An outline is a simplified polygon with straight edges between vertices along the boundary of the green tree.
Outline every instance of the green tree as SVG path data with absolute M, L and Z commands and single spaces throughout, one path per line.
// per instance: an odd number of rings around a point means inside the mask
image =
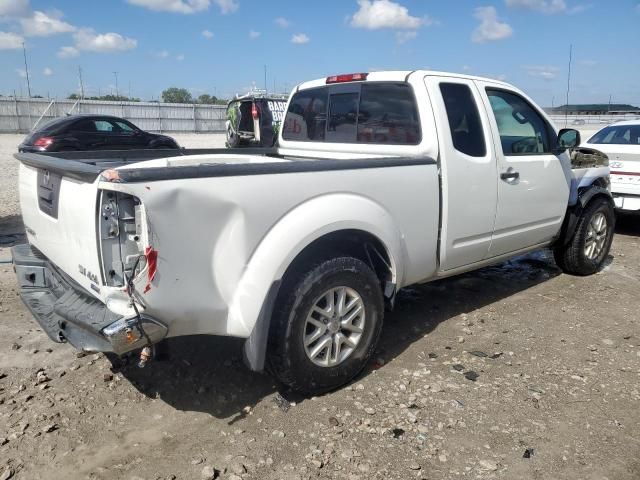
M 217 97 L 207 94 L 203 94 L 198 97 L 197 102 L 201 104 L 216 104 L 218 101 Z
M 187 90 L 183 88 L 172 87 L 167 89 L 162 92 L 162 98 L 165 103 L 192 103 L 193 99 L 191 95 Z

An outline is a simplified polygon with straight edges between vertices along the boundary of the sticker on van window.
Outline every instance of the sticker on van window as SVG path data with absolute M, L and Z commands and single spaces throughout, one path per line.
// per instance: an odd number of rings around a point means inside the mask
M 283 121 L 286 107 L 286 101 L 275 101 L 271 100 L 266 103 L 268 103 L 268 107 L 272 113 L 274 123 L 280 123 Z

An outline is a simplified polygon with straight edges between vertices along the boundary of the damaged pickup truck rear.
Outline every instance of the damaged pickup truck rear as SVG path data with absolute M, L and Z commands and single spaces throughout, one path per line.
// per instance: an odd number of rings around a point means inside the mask
M 215 335 L 245 338 L 245 361 L 254 370 L 268 370 L 281 382 L 306 394 L 328 391 L 347 383 L 364 368 L 380 336 L 385 308 L 392 308 L 397 289 L 477 269 L 539 248 L 552 248 L 558 265 L 570 274 L 585 275 L 599 271 L 608 254 L 613 235 L 614 217 L 606 157 L 586 166 L 571 163 L 567 150 L 581 143 L 576 130 L 556 131 L 543 111 L 521 91 L 503 82 L 448 73 L 408 71 L 333 76 L 300 84 L 291 94 L 276 150 L 246 150 L 20 153 L 20 202 L 29 243 L 12 248 L 22 299 L 51 339 L 85 350 L 122 354 L 143 349 L 145 360 L 154 345 L 171 336 Z

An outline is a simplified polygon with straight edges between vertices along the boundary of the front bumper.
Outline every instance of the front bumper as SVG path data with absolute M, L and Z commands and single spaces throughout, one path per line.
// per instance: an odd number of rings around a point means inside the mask
M 159 341 L 167 335 L 167 326 L 156 320 L 142 315 L 140 322 L 135 318 L 125 318 L 111 311 L 100 301 L 87 293 L 73 280 L 57 268 L 43 255 L 29 244 L 16 245 L 11 249 L 14 267 L 20 289 L 20 297 L 39 324 L 54 342 L 63 342 L 67 341 L 79 350 L 95 352 L 112 352 L 120 355 Z

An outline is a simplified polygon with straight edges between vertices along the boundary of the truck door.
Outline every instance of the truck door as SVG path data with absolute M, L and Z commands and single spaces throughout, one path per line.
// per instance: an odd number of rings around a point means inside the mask
M 528 99 L 516 92 L 485 82 L 478 82 L 495 136 L 495 148 L 498 155 L 498 205 L 495 226 L 489 253 L 490 258 L 550 241 L 560 230 L 568 202 L 570 190 L 559 156 L 554 151 L 557 140 L 556 133 L 544 116 Z
M 488 256 L 494 225 L 497 203 L 497 170 L 495 154 L 488 117 L 485 112 L 479 90 L 472 80 L 441 76 L 427 76 L 425 80 L 436 120 L 440 155 L 441 195 L 442 202 L 440 246 L 440 269 L 445 271 L 479 262 Z

